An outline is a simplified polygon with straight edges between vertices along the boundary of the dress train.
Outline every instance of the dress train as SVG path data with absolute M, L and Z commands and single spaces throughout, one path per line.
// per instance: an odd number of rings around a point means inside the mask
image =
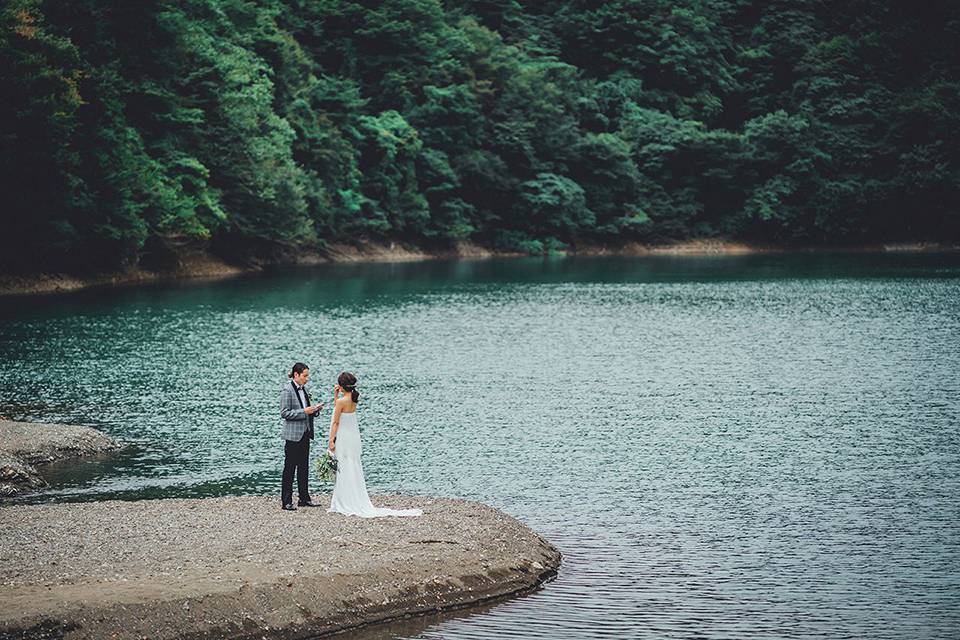
M 362 445 L 356 416 L 356 412 L 350 413 L 341 412 L 339 427 L 337 433 L 335 454 L 337 461 L 337 470 L 335 483 L 331 498 L 331 505 L 328 511 L 367 518 L 387 516 L 422 516 L 422 509 L 395 509 L 376 507 L 371 503 L 365 483 L 361 459 Z

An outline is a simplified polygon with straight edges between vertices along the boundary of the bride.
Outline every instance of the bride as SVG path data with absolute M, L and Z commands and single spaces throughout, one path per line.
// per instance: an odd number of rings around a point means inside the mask
M 356 387 L 357 379 L 352 373 L 344 372 L 338 376 L 338 383 L 334 388 L 334 408 L 330 432 L 329 451 L 337 458 L 337 469 L 335 483 L 328 512 L 333 512 L 364 517 L 395 516 L 422 516 L 422 509 L 392 509 L 375 507 L 371 502 L 366 488 L 361 459 L 361 442 L 356 413 L 359 393 Z

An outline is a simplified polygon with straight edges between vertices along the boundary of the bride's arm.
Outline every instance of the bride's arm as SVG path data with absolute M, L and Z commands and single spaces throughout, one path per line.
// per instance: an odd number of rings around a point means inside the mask
M 336 435 L 339 425 L 339 421 L 342 408 L 342 403 L 335 401 L 334 404 L 335 406 L 332 417 L 331 422 L 328 450 L 335 451 L 335 445 Z

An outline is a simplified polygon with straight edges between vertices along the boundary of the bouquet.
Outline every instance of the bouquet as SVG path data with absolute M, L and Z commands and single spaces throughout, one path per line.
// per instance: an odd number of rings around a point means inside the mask
M 316 463 L 317 475 L 322 482 L 332 483 L 336 480 L 337 466 L 337 460 L 334 454 L 327 450 L 324 455 L 317 459 Z

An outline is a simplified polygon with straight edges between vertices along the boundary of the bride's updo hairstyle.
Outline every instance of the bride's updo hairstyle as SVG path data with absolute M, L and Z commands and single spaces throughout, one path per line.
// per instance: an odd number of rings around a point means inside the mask
M 338 383 L 343 391 L 351 394 L 352 400 L 356 404 L 358 401 L 360 396 L 359 392 L 356 388 L 357 381 L 356 376 L 348 372 L 342 372 L 338 378 Z

